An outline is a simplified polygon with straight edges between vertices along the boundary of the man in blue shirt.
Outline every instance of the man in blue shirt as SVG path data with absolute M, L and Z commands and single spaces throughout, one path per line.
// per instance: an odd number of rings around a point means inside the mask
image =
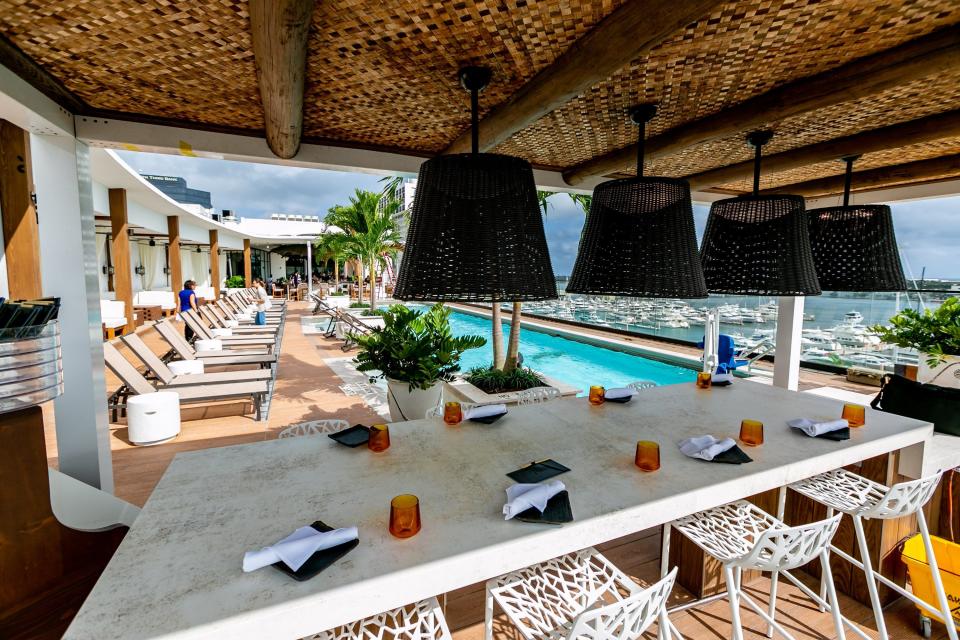
M 198 308 L 196 296 L 194 290 L 196 286 L 195 282 L 191 280 L 187 280 L 183 285 L 183 289 L 179 293 L 179 310 L 181 313 L 191 309 L 195 310 Z M 194 337 L 194 333 L 190 327 L 184 324 L 184 333 L 185 337 L 188 342 L 192 341 Z

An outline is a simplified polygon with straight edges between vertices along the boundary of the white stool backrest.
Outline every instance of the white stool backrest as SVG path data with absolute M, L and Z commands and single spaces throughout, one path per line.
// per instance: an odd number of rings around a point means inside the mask
M 921 479 L 894 484 L 880 500 L 872 507 L 861 512 L 863 518 L 890 519 L 897 518 L 914 514 L 930 500 L 938 485 L 943 472 L 941 471 Z
M 350 427 L 349 421 L 341 419 L 324 419 L 300 423 L 288 426 L 278 433 L 278 439 L 321 434 L 331 434 L 345 429 Z
M 517 393 L 517 405 L 532 404 L 538 404 L 561 397 L 559 390 L 553 387 L 545 386 L 540 387 L 535 387 L 521 391 Z
M 648 380 L 639 380 L 630 383 L 626 386 L 637 391 L 641 391 L 647 389 L 654 388 L 659 386 L 656 382 Z
M 313 640 L 370 640 L 378 638 L 389 638 L 393 640 L 451 640 L 451 635 L 436 597 L 422 601 L 338 627 L 312 636 Z
M 673 587 L 678 568 L 674 567 L 672 571 L 660 581 L 648 588 L 630 595 L 622 600 L 600 607 L 590 609 L 582 613 L 576 618 L 568 635 L 568 640 L 623 640 L 637 638 L 656 620 L 663 610 Z
M 838 528 L 842 514 L 837 514 L 830 518 L 809 524 L 781 529 L 769 529 L 761 534 L 751 551 L 733 564 L 742 568 L 764 571 L 780 571 L 794 569 L 805 564 L 818 556 L 830 543 Z

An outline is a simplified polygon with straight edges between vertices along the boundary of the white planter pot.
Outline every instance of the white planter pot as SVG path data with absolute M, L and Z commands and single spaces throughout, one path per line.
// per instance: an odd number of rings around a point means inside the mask
M 941 387 L 960 388 L 960 356 L 948 355 L 938 366 L 931 368 L 927 363 L 928 354 L 922 352 L 919 356 L 919 363 L 917 375 L 918 381 L 922 383 L 930 383 Z
M 395 380 L 388 379 L 388 404 L 392 422 L 423 419 L 427 411 L 439 405 L 443 388 L 443 383 L 437 383 L 425 390 L 417 389 L 411 389 L 408 383 Z

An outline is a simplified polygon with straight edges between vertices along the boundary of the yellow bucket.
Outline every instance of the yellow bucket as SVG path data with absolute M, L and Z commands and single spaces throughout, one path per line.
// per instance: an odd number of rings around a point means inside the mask
M 955 626 L 960 630 L 960 545 L 932 535 L 931 542 Z M 906 541 L 901 557 L 908 568 L 913 593 L 920 599 L 935 606 L 938 601 L 922 538 L 918 533 Z M 943 621 L 938 608 L 931 610 L 919 607 L 921 616 Z

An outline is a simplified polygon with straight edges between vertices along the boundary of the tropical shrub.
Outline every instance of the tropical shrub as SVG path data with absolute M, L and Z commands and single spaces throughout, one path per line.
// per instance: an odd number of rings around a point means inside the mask
M 235 275 L 227 278 L 225 284 L 227 288 L 244 288 L 246 283 L 244 276 L 240 275 Z
M 922 312 L 907 308 L 890 318 L 890 326 L 876 325 L 871 327 L 871 331 L 880 338 L 882 342 L 904 348 L 911 348 L 928 355 L 927 363 L 932 367 L 939 365 L 947 355 L 960 355 L 960 298 L 952 297 L 944 301 L 939 308 L 934 311 L 926 309 Z
M 454 337 L 449 322 L 450 310 L 438 303 L 425 312 L 413 310 L 403 305 L 393 305 L 383 313 L 384 327 L 374 327 L 369 335 L 353 334 L 353 338 L 360 348 L 355 362 L 359 371 L 371 373 L 371 381 L 383 377 L 408 383 L 411 389 L 427 389 L 439 381 L 449 381 L 460 370 L 459 363 L 464 351 L 486 345 L 486 340 L 478 335 Z
M 531 369 L 519 366 L 509 371 L 502 370 L 490 367 L 479 367 L 471 369 L 464 378 L 469 382 L 483 391 L 490 394 L 518 391 L 541 386 L 545 386 L 545 382 Z

